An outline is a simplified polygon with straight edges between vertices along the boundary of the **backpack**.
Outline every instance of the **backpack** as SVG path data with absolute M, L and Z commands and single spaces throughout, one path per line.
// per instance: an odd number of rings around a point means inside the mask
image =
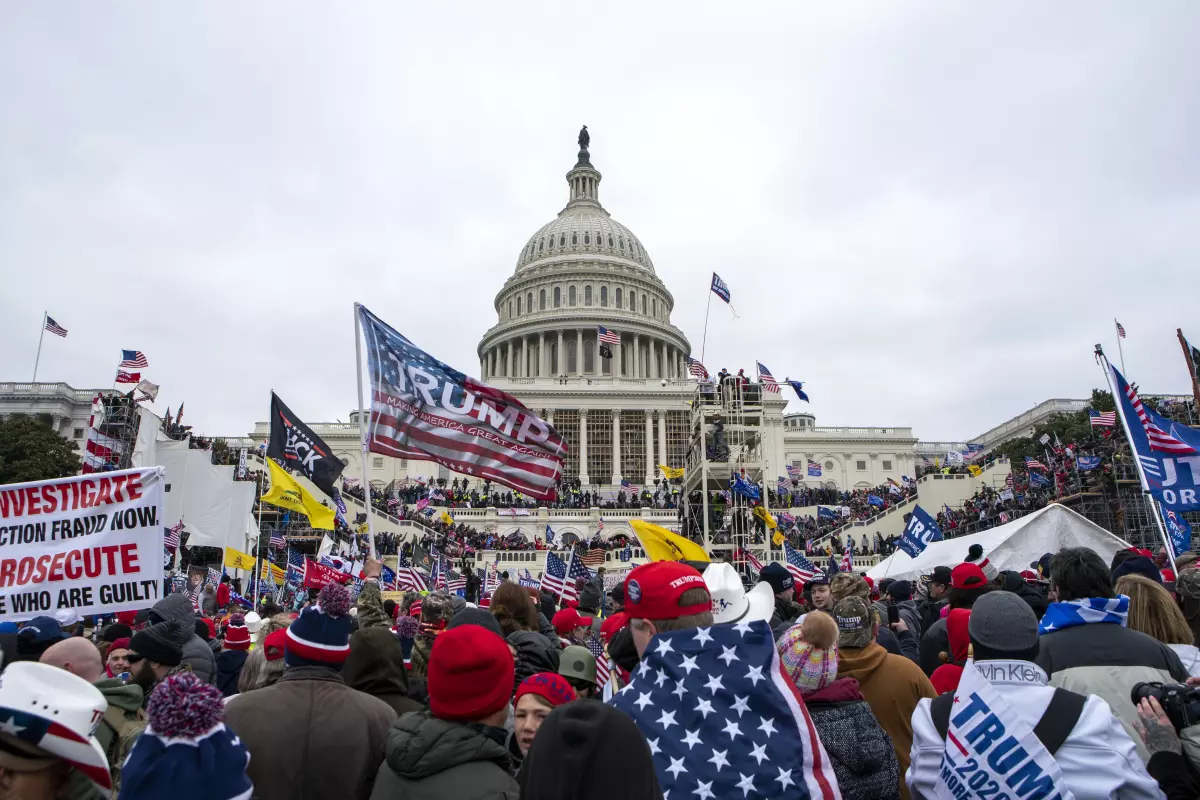
M 1051 700 L 1040 719 L 1032 731 L 1052 757 L 1069 736 L 1082 714 L 1087 698 L 1083 695 L 1056 687 Z M 932 721 L 941 739 L 946 740 L 954 694 L 951 690 L 942 694 L 932 700 L 930 708 Z
M 133 747 L 147 725 L 148 719 L 146 712 L 139 707 L 130 718 L 123 709 L 110 704 L 102 717 L 102 723 L 113 732 L 105 754 L 108 759 L 113 780 L 114 797 L 119 789 L 120 770 Z

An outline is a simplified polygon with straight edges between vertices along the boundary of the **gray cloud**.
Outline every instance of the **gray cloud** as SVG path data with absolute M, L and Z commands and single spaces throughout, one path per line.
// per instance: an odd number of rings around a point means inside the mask
M 662 4 L 457 4 L 453 11 L 380 3 L 348 10 L 315 3 L 264 3 L 248 7 L 14 4 L 0 11 L 0 231 L 5 291 L 0 296 L 0 375 L 28 378 L 43 306 L 72 333 L 46 344 L 39 378 L 106 387 L 120 347 L 146 350 L 164 404 L 188 400 L 188 418 L 206 432 L 238 435 L 265 417 L 272 387 L 307 420 L 344 418 L 355 403 L 351 302 L 359 300 L 440 358 L 474 373 L 477 338 L 495 321 L 492 302 L 527 236 L 562 207 L 578 124 L 589 124 L 605 207 L 641 236 L 676 300 L 674 319 L 700 351 L 709 271 L 730 283 L 740 320 L 714 306 L 706 355 L 709 368 L 769 365 L 776 375 L 806 379 L 820 424 L 909 424 L 925 439 L 970 437 L 1050 396 L 1083 396 L 1102 379 L 1089 354 L 1093 341 L 1113 342 L 1112 316 L 1126 326 L 1128 372 L 1150 392 L 1188 390 L 1173 328 L 1195 320 L 1198 199 L 1196 5 L 1179 0 L 1134 8 L 1119 2 L 1035 3 L 774 5 L 735 10 L 726 3 Z

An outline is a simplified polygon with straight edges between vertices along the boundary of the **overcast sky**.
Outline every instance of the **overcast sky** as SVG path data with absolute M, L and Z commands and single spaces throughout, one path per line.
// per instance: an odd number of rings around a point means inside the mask
M 307 421 L 346 420 L 355 400 L 351 304 L 357 299 L 440 359 L 476 375 L 478 339 L 496 320 L 492 303 L 529 235 L 562 209 L 579 125 L 588 124 L 605 207 L 640 237 L 676 301 L 673 319 L 699 351 L 711 270 L 728 281 L 740 319 L 713 305 L 706 361 L 711 370 L 767 364 L 776 376 L 805 379 L 819 425 L 909 425 L 922 440 L 970 438 L 1050 397 L 1084 397 L 1103 379 L 1090 353 L 1098 340 L 1116 357 L 1113 316 L 1125 325 L 1128 374 L 1152 393 L 1190 391 L 1175 327 L 1199 340 L 1200 143 L 1200 5 L 1194 2 L 610 3 L 254 3 L 5 3 L 0 13 L 0 380 L 30 380 L 43 307 L 71 334 L 46 338 L 38 378 L 108 388 L 121 347 L 142 349 L 152 363 L 144 375 L 163 386 L 156 411 L 187 401 L 187 421 L 204 433 L 241 435 L 266 416 L 272 387 Z

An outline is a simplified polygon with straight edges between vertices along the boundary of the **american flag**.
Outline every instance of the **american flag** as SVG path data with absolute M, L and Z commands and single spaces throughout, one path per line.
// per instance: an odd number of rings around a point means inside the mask
M 181 532 L 183 528 L 183 524 L 180 520 L 176 525 L 169 528 L 165 528 L 164 539 L 164 546 L 169 549 L 176 550 L 181 546 Z
M 475 380 L 430 356 L 360 305 L 360 320 L 367 348 L 372 390 L 372 405 L 368 438 L 370 452 L 400 458 L 431 460 L 469 477 L 488 479 L 541 500 L 554 500 L 567 448 L 561 435 L 514 397 Z M 413 383 L 412 374 L 420 374 L 422 383 Z
M 628 479 L 622 479 L 621 486 L 625 491 L 630 492 L 636 494 L 638 493 L 638 487 L 630 482 Z
M 148 367 L 148 361 L 144 353 L 138 350 L 122 350 L 122 359 L 118 365 L 118 369 L 136 369 Z
M 768 391 L 775 393 L 782 392 L 778 383 L 767 368 L 759 362 L 756 362 L 759 375 L 759 379 L 764 388 Z
M 1027 469 L 1048 469 L 1043 463 L 1032 457 L 1024 457 L 1025 465 Z
M 813 579 L 820 573 L 820 569 L 810 561 L 803 554 L 791 547 L 789 543 L 785 541 L 783 547 L 786 562 L 785 566 L 798 584 L 802 585 Z
M 606 556 L 606 551 L 599 548 L 593 548 L 586 551 L 578 560 L 585 566 L 592 568 L 603 566 Z
M 1088 414 L 1091 427 L 1114 427 L 1116 420 L 1116 411 L 1100 412 L 1089 408 Z
M 688 360 L 688 368 L 689 374 L 701 380 L 708 380 L 710 376 L 703 364 L 699 361 L 689 357 Z
M 598 688 L 602 689 L 609 683 L 610 673 L 609 659 L 604 650 L 603 645 L 597 637 L 593 636 L 588 638 L 585 645 L 595 658 L 596 664 L 596 684 Z
M 804 471 L 802 467 L 790 464 L 786 466 L 786 470 L 789 477 L 794 480 L 804 479 Z
M 398 590 L 423 592 L 428 590 L 428 586 L 424 577 L 417 567 L 412 566 L 406 557 L 400 555 L 396 575 L 396 583 Z
M 1198 451 L 1190 445 L 1164 430 L 1150 418 L 1137 393 L 1133 386 L 1121 380 L 1125 387 L 1125 392 L 1146 434 L 1151 451 L 1163 452 L 1180 455 L 1194 454 Z
M 68 334 L 68 330 L 61 326 L 52 318 L 45 316 L 45 330 L 61 337 L 66 338 Z
M 1126 338 L 1126 332 L 1123 326 L 1115 318 L 1114 320 L 1119 338 Z
M 564 600 L 578 600 L 578 593 L 576 587 L 577 578 L 591 579 L 591 572 L 572 554 L 569 560 L 569 564 L 564 562 L 554 552 L 548 552 L 545 570 L 542 577 L 540 588 L 558 595 Z
M 843 551 L 841 563 L 839 568 L 841 572 L 851 572 L 853 568 L 853 563 L 852 559 L 853 555 L 853 548 L 848 535 L 847 538 L 847 542 Z
M 1009 472 L 1006 477 L 1005 481 L 1007 488 L 1013 488 L 1015 484 L 1014 476 L 1012 472 Z
M 784 798 L 831 798 L 840 797 L 831 761 L 803 704 L 783 670 L 769 626 L 762 621 L 656 633 L 628 686 L 609 702 L 634 720 L 649 745 L 664 797 L 714 798 L 759 797 Z
M 598 326 L 597 336 L 599 342 L 619 346 L 621 343 L 620 334 L 610 331 L 603 326 Z
M 447 591 L 454 593 L 460 591 L 465 591 L 467 582 L 467 578 L 453 571 L 449 571 L 446 582 Z
M 286 547 L 286 540 L 280 531 L 276 530 L 271 532 L 269 540 L 269 548 L 276 549 L 281 549 Z
M 288 548 L 287 555 L 287 568 L 285 576 L 285 580 L 289 583 L 298 584 L 303 581 L 305 569 L 305 556 L 299 551 Z
M 746 561 L 749 566 L 756 572 L 761 572 L 764 566 L 762 562 L 750 552 L 740 547 L 735 553 L 735 559 L 739 558 Z

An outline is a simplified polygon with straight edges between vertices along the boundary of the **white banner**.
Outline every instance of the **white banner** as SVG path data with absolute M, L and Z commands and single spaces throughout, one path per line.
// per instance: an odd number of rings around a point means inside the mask
M 239 456 L 237 470 L 237 478 L 240 480 L 245 478 L 247 471 L 247 466 L 246 462 L 247 456 L 247 448 L 241 448 L 239 452 Z
M 60 609 L 76 609 L 82 616 L 148 608 L 163 597 L 164 525 L 163 493 L 165 471 L 158 466 L 52 480 L 0 486 L 0 620 L 26 620 L 39 616 L 51 616 Z

